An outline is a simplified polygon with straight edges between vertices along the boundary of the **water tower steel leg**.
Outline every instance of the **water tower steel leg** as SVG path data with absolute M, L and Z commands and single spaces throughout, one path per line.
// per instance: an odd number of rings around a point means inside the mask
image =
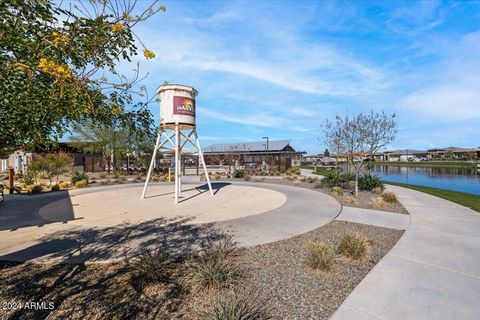
M 178 203 L 179 193 L 179 178 L 178 180 L 179 172 L 179 160 L 178 162 L 179 154 L 179 131 L 178 124 L 176 124 L 175 129 L 175 203 Z
M 199 139 L 195 128 L 195 135 L 197 146 L 199 156 L 201 159 L 203 168 L 207 182 L 210 192 L 212 196 L 214 195 L 207 170 L 205 161 L 203 156 L 201 147 Z
M 153 168 L 155 162 L 156 156 L 157 151 L 159 147 L 160 141 L 162 134 L 162 130 L 160 130 L 157 136 L 157 138 L 155 146 L 153 152 L 152 157 L 147 175 L 143 190 L 142 194 L 141 199 L 144 199 L 145 197 L 146 192 Z

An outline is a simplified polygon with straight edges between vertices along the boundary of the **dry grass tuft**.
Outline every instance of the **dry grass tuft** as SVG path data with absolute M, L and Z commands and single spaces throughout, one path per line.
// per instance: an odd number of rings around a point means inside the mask
M 378 195 L 382 194 L 383 191 L 382 188 L 378 187 L 377 188 L 373 188 L 371 192 L 376 195 Z
M 398 201 L 398 199 L 395 193 L 391 191 L 385 191 L 381 196 L 384 201 L 388 203 L 397 203 Z
M 372 205 L 378 208 L 384 208 L 388 205 L 387 204 L 382 197 L 375 197 L 371 199 L 371 201 Z
M 336 186 L 332 188 L 332 193 L 336 194 L 336 195 L 340 196 L 344 194 L 344 190 L 340 187 Z
M 345 195 L 344 200 L 347 204 L 355 204 L 359 201 L 358 200 L 356 197 L 352 196 L 346 196 Z
M 271 315 L 271 309 L 269 301 L 261 296 L 259 292 L 251 289 L 250 291 L 242 290 L 238 291 L 230 290 L 228 292 L 217 295 L 215 299 L 211 304 L 209 309 L 198 312 L 199 319 L 204 320 L 265 320 L 274 319 Z
M 348 258 L 355 259 L 355 260 L 363 258 L 367 256 L 369 252 L 369 242 L 367 238 L 363 234 L 359 233 L 346 233 L 343 237 L 338 248 L 338 253 Z
M 322 271 L 330 271 L 334 268 L 335 264 L 334 255 L 332 251 L 330 250 L 328 246 L 321 242 L 312 241 L 307 244 L 307 256 L 306 261 L 307 265 L 314 269 L 318 269 Z

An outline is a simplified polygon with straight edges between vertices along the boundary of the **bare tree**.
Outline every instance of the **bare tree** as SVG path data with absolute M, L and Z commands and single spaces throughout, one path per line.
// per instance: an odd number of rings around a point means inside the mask
M 395 115 L 388 116 L 384 112 L 376 113 L 372 111 L 369 115 L 360 114 L 353 116 L 347 116 L 341 117 L 337 115 L 334 122 L 327 120 L 325 126 L 325 136 L 327 145 L 339 152 L 345 154 L 348 163 L 350 163 L 355 173 L 355 196 L 358 196 L 358 177 L 365 165 L 364 158 L 368 156 L 372 157 L 379 149 L 385 146 L 395 138 L 397 131 L 397 127 Z
M 365 119 L 363 120 L 365 127 L 366 135 L 365 140 L 370 158 L 370 160 L 373 160 L 374 156 L 378 151 L 386 146 L 394 140 L 396 136 L 398 131 L 396 118 L 396 114 L 394 113 L 390 115 L 386 114 L 383 110 L 380 112 L 375 112 L 372 110 L 369 114 L 363 117 Z
M 342 131 L 341 127 L 337 125 L 338 121 L 337 122 L 338 115 L 334 124 L 327 120 L 324 127 L 325 141 L 326 146 L 335 153 L 335 164 L 338 169 L 338 156 L 343 153 L 345 149 L 343 144 L 344 142 L 342 138 Z

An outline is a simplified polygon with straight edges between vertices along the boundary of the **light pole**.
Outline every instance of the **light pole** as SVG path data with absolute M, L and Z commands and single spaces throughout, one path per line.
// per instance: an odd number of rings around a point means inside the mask
M 269 148 L 269 137 L 262 137 L 262 139 L 266 139 L 266 152 L 265 163 L 267 160 Z

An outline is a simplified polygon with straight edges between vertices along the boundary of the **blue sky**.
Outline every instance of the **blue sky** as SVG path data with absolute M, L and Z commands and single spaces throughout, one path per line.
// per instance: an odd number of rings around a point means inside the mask
M 156 59 L 147 61 L 140 57 L 141 69 L 150 73 L 144 83 L 152 94 L 163 81 L 191 85 L 199 91 L 197 102 L 197 126 L 204 146 L 212 143 L 257 140 L 267 135 L 272 139 L 291 139 L 293 147 L 312 153 L 323 152 L 321 123 L 337 114 L 353 114 L 374 109 L 397 113 L 399 122 L 399 136 L 390 147 L 420 149 L 449 146 L 480 146 L 480 2 L 395 2 L 391 1 L 369 2 L 259 1 L 241 2 L 176 1 L 165 3 L 167 10 L 137 27 L 136 32 L 149 49 L 156 53 Z M 158 104 L 150 106 L 154 115 L 158 118 Z M 121 65 L 126 71 L 131 66 Z

